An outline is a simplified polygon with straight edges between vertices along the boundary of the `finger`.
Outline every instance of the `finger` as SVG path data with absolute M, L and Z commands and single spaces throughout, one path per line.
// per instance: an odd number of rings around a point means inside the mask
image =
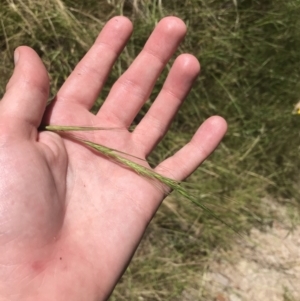
M 174 17 L 168 17 L 160 21 L 151 35 L 141 52 L 129 68 L 119 79 L 113 86 L 107 99 L 98 113 L 99 119 L 108 121 L 108 122 L 118 126 L 129 126 L 136 115 L 144 103 L 148 98 L 157 79 L 163 68 L 177 48 L 185 34 L 186 30 L 185 24 L 179 19 Z
M 37 128 L 40 124 L 43 114 L 44 113 L 49 92 L 49 80 L 47 72 L 41 60 L 33 49 L 25 46 L 15 49 L 15 68 L 12 76 L 7 85 L 5 94 L 0 104 L 0 119 L 2 124 L 7 124 L 4 120 L 8 121 L 9 127 L 17 134 L 32 136 L 33 132 L 36 136 Z
M 162 89 L 157 98 L 143 119 L 134 131 L 132 137 L 143 150 L 146 157 L 163 137 L 167 131 L 170 124 L 173 118 L 180 107 L 191 88 L 193 83 L 200 71 L 200 66 L 198 61 L 193 55 L 185 54 L 180 56 L 176 59 L 164 84 Z
M 225 134 L 227 129 L 227 125 L 225 120 L 218 116 L 213 116 L 206 120 L 200 127 L 193 137 L 191 141 L 171 157 L 167 159 L 157 166 L 155 170 L 159 173 L 163 175 L 171 178 L 180 181 L 188 177 L 215 149 L 218 145 Z
M 79 63 L 63 85 L 57 95 L 56 102 L 74 103 L 82 105 L 88 110 L 92 107 L 100 92 L 115 61 L 125 45 L 132 31 L 132 24 L 127 18 L 119 16 L 111 19 L 102 30 L 92 47 Z

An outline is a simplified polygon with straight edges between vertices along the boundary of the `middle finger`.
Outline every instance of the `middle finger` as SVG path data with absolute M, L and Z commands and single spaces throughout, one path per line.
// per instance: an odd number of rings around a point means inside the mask
M 141 108 L 144 103 L 148 98 L 158 77 L 168 61 L 175 51 L 186 32 L 186 27 L 182 20 L 175 17 L 166 17 L 160 21 L 149 38 L 141 52 L 129 68 L 118 80 L 113 86 L 106 100 L 97 115 L 99 119 L 106 121 L 106 124 L 121 127 L 128 127 L 131 123 Z

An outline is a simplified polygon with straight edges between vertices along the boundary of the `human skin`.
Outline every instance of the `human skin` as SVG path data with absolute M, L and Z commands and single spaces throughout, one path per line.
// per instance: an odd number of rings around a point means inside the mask
M 104 27 L 90 50 L 77 66 L 58 92 L 52 105 L 46 108 L 49 91 L 49 80 L 45 67 L 36 53 L 28 47 L 22 46 L 15 50 L 15 68 L 0 106 L 0 300 L 49 301 L 106 300 L 129 263 L 140 241 L 147 226 L 164 198 L 164 192 L 152 183 L 131 171 L 107 159 L 80 144 L 50 132 L 38 132 L 41 122 L 58 125 L 76 125 L 125 128 L 125 130 L 85 132 L 80 135 L 103 145 L 129 153 L 145 159 L 165 134 L 171 121 L 188 93 L 200 70 L 198 60 L 190 54 L 181 54 L 175 61 L 160 93 L 147 113 L 132 133 L 126 130 L 148 98 L 159 75 L 185 35 L 186 27 L 180 19 L 173 17 L 166 17 L 159 22 L 141 52 L 129 68 L 113 86 L 105 102 L 96 115 L 89 112 L 99 93 L 115 61 L 125 45 L 132 31 L 132 23 L 126 17 L 114 17 Z M 182 180 L 191 174 L 217 146 L 226 131 L 226 122 L 221 117 L 215 116 L 206 120 L 187 144 L 175 154 L 158 165 L 154 171 L 177 180 Z

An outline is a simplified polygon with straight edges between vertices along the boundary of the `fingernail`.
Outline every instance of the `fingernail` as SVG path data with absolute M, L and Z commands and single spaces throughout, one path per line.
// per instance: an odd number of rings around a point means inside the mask
M 14 52 L 14 64 L 16 65 L 19 59 L 19 52 L 20 51 L 16 50 Z

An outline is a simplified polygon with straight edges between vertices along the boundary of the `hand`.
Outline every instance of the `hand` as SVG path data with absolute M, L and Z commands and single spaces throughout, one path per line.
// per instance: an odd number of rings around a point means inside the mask
M 84 146 L 51 132 L 37 132 L 43 119 L 50 124 L 111 127 L 128 127 L 148 97 L 160 73 L 186 33 L 186 28 L 182 21 L 174 17 L 168 17 L 159 22 L 142 51 L 127 71 L 118 79 L 97 115 L 89 112 L 101 89 L 115 61 L 131 34 L 132 24 L 125 17 L 115 17 L 106 24 L 92 47 L 60 89 L 53 104 L 45 110 L 49 89 L 49 82 L 45 68 L 36 53 L 28 47 L 19 47 L 15 53 L 16 62 L 14 72 L 7 86 L 6 92 L 0 104 L 0 255 L 0 300 L 57 300 L 105 300 L 109 296 L 130 260 L 141 239 L 144 232 L 164 197 L 163 192 L 147 180 L 103 157 Z M 101 144 L 144 158 L 149 154 L 164 135 L 174 115 L 181 105 L 200 69 L 197 59 L 188 54 L 182 54 L 176 59 L 160 93 L 151 108 L 133 132 L 125 131 L 99 131 L 81 133 L 82 137 L 86 136 Z M 158 165 L 155 171 L 180 181 L 191 174 L 219 143 L 226 130 L 226 123 L 222 118 L 215 116 L 203 123 L 190 142 L 174 155 Z

